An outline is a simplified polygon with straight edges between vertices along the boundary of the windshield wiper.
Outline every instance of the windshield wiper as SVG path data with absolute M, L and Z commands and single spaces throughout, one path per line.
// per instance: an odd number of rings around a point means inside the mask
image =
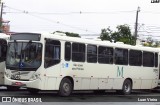
M 32 44 L 32 40 L 30 40 L 25 47 L 24 50 L 30 45 Z
M 25 44 L 22 41 L 21 52 L 20 53 L 19 69 L 21 69 L 25 65 L 22 63 L 22 55 L 26 50 L 27 47 L 32 44 L 32 41 L 30 40 L 27 44 L 24 49 L 23 49 L 23 45 Z M 22 50 L 23 50 L 23 51 Z
M 22 59 L 22 54 L 23 42 L 22 43 L 20 52 L 20 56 L 19 67 L 19 71 L 22 66 L 23 68 Z

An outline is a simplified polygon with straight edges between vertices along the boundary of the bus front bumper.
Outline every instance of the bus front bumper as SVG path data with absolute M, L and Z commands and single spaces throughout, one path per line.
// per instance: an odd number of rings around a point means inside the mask
M 8 79 L 5 75 L 5 85 L 11 86 L 15 86 L 27 88 L 33 88 L 40 89 L 39 84 L 40 80 L 38 79 L 31 81 L 25 81 L 17 80 L 13 80 L 9 78 Z

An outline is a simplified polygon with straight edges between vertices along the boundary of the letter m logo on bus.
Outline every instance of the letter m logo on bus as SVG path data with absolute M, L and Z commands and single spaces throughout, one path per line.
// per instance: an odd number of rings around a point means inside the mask
M 123 67 L 120 68 L 118 65 L 117 70 L 117 77 L 123 77 Z

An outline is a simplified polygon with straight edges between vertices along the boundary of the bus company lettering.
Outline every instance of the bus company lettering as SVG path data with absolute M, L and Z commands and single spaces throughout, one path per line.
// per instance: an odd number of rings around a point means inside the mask
M 151 3 L 160 3 L 160 0 L 151 0 Z
M 117 68 L 117 77 L 123 77 L 123 67 L 120 69 L 119 65 Z
M 73 64 L 73 66 L 72 70 L 84 70 L 83 64 Z

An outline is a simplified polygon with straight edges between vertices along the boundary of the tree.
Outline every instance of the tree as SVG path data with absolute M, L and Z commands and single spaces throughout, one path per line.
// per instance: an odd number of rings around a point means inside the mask
M 148 36 L 147 41 L 149 47 L 153 47 L 153 42 L 154 42 L 152 38 L 153 37 L 149 37 Z
M 156 41 L 153 47 L 159 47 L 160 46 L 160 42 Z
M 100 39 L 103 40 L 107 40 L 111 41 L 111 36 L 112 32 L 109 26 L 107 29 L 102 29 L 101 32 Z
M 115 33 L 118 34 L 117 37 L 118 35 L 117 40 L 118 41 L 126 43 L 124 44 L 129 44 L 133 45 L 135 40 L 133 39 L 136 39 L 132 36 L 130 27 L 129 26 L 125 24 L 126 25 L 119 25 L 116 27 L 118 31 Z
M 116 42 L 121 41 L 119 42 L 124 42 L 125 44 L 129 44 L 133 45 L 135 42 L 135 38 L 136 37 L 132 36 L 130 27 L 128 25 L 124 24 L 125 25 L 119 25 L 115 28 L 117 28 L 117 31 L 113 32 L 109 29 L 111 28 L 103 29 L 102 29 L 100 37 L 101 40 L 110 40 L 108 41 L 114 40 Z
M 155 41 L 151 38 L 153 37 L 148 37 L 146 42 L 142 44 L 144 45 L 142 46 L 153 47 L 159 47 L 160 46 L 160 42 L 159 41 Z
M 121 38 L 119 34 L 117 33 L 119 32 L 113 32 L 111 35 L 111 39 L 115 41 L 114 42 L 120 41 L 120 37 Z

